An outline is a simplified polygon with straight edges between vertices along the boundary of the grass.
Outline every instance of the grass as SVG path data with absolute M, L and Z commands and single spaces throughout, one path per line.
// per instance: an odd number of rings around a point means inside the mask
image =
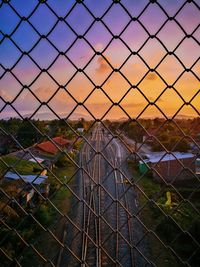
M 29 243 L 33 244 L 38 251 L 47 258 L 50 258 L 57 254 L 60 248 L 57 242 L 48 231 L 46 232 L 41 228 L 38 225 L 31 217 L 24 214 L 19 215 L 16 213 L 21 212 L 18 208 L 15 214 L 11 208 L 4 211 L 7 213 L 6 222 L 15 228 L 22 223 L 22 227 L 17 230 L 23 238 Z M 67 186 L 60 184 L 65 182 L 70 186 L 74 181 L 72 177 L 75 171 L 75 167 L 71 162 L 66 162 L 65 166 L 61 168 L 55 167 L 53 171 L 58 180 L 50 173 L 48 173 L 48 180 L 50 183 L 50 193 L 49 197 L 51 201 L 62 214 L 67 214 L 70 209 L 71 199 L 71 193 Z M 44 227 L 49 229 L 58 239 L 62 240 L 63 228 L 66 223 L 66 219 L 57 212 L 48 201 L 40 200 L 35 200 L 35 208 L 29 210 L 25 207 L 28 212 L 30 211 L 33 215 Z M 0 245 L 13 257 L 20 255 L 24 256 L 20 258 L 20 262 L 24 267 L 29 266 L 35 267 L 40 266 L 44 263 L 31 247 L 23 247 L 23 244 L 13 231 L 8 232 L 7 241 Z M 34 169 L 40 170 L 38 164 L 24 160 L 20 160 L 19 158 L 12 156 L 4 156 L 0 162 L 0 170 L 2 173 L 8 171 L 6 164 L 12 167 L 21 174 L 29 174 L 33 173 Z M 16 189 L 18 184 L 15 182 L 2 184 L 2 188 L 11 196 L 11 195 L 15 196 L 17 193 Z M 3 226 L 0 232 L 0 236 L 5 236 L 5 230 Z M 6 196 L 2 194 L 1 199 L 3 200 Z M 20 253 L 17 248 L 22 248 Z M 5 266 L 9 263 L 5 262 Z M 2 162 L 5 161 L 6 165 Z M 2 261 L 4 260 L 4 255 Z
M 35 168 L 39 170 L 41 169 L 42 171 L 42 168 L 36 163 L 21 159 L 14 156 L 2 156 L 0 162 L 0 172 L 5 172 L 9 170 L 12 171 L 12 168 L 18 172 L 21 174 L 32 174 Z M 5 165 L 7 164 L 8 166 Z M 11 168 L 9 168 L 10 166 Z
M 49 175 L 49 180 L 51 184 L 53 184 L 54 189 L 50 198 L 52 202 L 61 213 L 66 215 L 69 212 L 71 204 L 71 199 L 72 195 L 69 189 L 65 185 L 61 185 L 52 175 Z M 41 230 L 38 236 L 33 238 L 35 246 L 40 253 L 45 257 L 43 258 L 51 259 L 55 261 L 57 256 L 60 249 L 60 246 L 56 240 L 52 236 L 49 232 L 45 232 Z M 58 239 L 62 241 L 63 231 L 66 224 L 66 219 L 59 214 L 49 203 L 46 203 L 44 207 L 42 204 L 42 210 L 44 213 L 47 224 L 43 225 L 51 231 Z M 74 181 L 72 177 L 75 171 L 75 167 L 69 162 L 65 167 L 61 168 L 56 168 L 52 171 L 61 182 L 66 182 L 67 185 L 73 185 Z M 41 266 L 43 262 L 38 256 L 39 255 L 35 254 L 31 248 L 30 248 L 25 251 L 25 256 L 21 264 L 25 267 L 28 266 L 34 267 Z M 47 264 L 43 266 L 51 266 Z
M 168 267 L 173 265 L 178 267 L 181 266 L 185 266 L 179 261 L 178 261 L 172 252 L 161 244 L 160 240 L 174 249 L 181 259 L 186 260 L 189 258 L 198 247 L 197 246 L 190 236 L 190 234 L 194 236 L 198 239 L 199 238 L 200 224 L 199 225 L 200 218 L 199 214 L 200 206 L 199 195 L 200 197 L 200 190 L 193 194 L 193 188 L 180 187 L 176 189 L 159 183 L 154 180 L 151 175 L 146 174 L 142 177 L 139 173 L 137 167 L 133 162 L 129 162 L 129 167 L 133 175 L 133 179 L 138 187 L 137 192 L 141 209 L 139 216 L 148 229 L 152 231 L 148 235 L 149 248 L 152 262 L 153 262 L 158 266 Z M 170 207 L 165 204 L 167 200 L 166 192 L 171 192 L 172 204 Z M 199 256 L 195 256 L 190 259 L 191 266 L 199 266 L 194 264 Z M 194 206 L 197 210 L 196 212 L 193 206 Z M 187 231 L 186 234 L 182 232 Z M 187 244 L 190 244 L 189 248 Z

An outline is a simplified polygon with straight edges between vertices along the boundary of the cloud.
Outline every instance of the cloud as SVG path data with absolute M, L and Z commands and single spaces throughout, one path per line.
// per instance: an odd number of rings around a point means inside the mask
M 105 46 L 101 43 L 96 43 L 98 44 L 94 45 L 94 49 L 97 51 L 102 51 L 104 47 Z
M 97 61 L 98 67 L 96 69 L 97 72 L 101 74 L 101 73 L 105 73 L 106 72 L 111 69 L 110 68 L 110 67 L 106 60 L 107 59 L 102 58 L 104 57 L 99 57 Z M 107 60 L 109 60 L 108 57 Z
M 143 106 L 147 104 L 144 102 L 136 102 L 134 103 L 120 104 L 123 108 L 130 109 L 141 107 L 145 107 Z
M 149 73 L 146 77 L 147 80 L 156 80 L 157 79 L 157 75 L 154 73 Z
M 150 102 L 154 102 L 157 98 L 158 97 L 150 97 L 148 98 Z M 165 101 L 160 97 L 159 98 L 156 102 L 156 103 L 163 102 Z
M 3 99 L 6 101 L 11 101 L 12 99 L 11 95 L 8 94 L 4 89 L 0 89 L 0 95 L 2 98 Z

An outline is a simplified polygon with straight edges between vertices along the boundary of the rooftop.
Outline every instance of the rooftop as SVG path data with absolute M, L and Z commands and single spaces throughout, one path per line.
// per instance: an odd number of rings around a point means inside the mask
M 162 152 L 153 152 L 150 154 L 146 154 L 146 155 L 148 159 L 146 159 L 143 161 L 147 163 L 149 162 L 153 163 L 166 161 L 170 161 L 178 159 L 180 160 L 182 159 L 191 158 L 195 157 L 195 155 L 191 153 L 187 153 L 175 152 L 171 153 L 173 154 L 168 154 L 164 151 Z
M 69 141 L 68 140 L 63 138 L 64 137 L 54 137 L 56 138 L 52 138 L 52 141 L 48 141 L 41 143 L 36 146 L 36 148 L 38 148 L 43 151 L 47 153 L 54 154 L 56 154 L 59 150 L 58 146 L 59 147 L 62 148 L 62 147 L 67 145 L 68 143 L 69 145 Z
M 45 182 L 45 180 L 49 177 L 45 175 L 20 175 L 22 174 L 18 175 L 17 173 L 7 172 L 4 176 L 4 178 L 12 180 L 21 180 L 27 183 L 30 183 L 39 185 Z

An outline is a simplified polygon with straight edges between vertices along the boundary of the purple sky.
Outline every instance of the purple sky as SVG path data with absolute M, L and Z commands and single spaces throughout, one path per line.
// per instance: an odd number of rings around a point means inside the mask
M 118 102 L 131 117 L 136 117 L 142 112 L 143 117 L 162 116 L 155 105 L 149 107 L 143 112 L 149 101 L 153 102 L 169 116 L 174 115 L 185 102 L 194 98 L 191 103 L 196 109 L 185 105 L 179 113 L 198 117 L 200 110 L 199 78 L 200 56 L 199 40 L 200 32 L 199 26 L 200 22 L 199 0 L 188 3 L 183 0 L 159 0 L 155 3 L 150 3 L 146 0 L 122 0 L 120 4 L 115 4 L 110 0 L 85 0 L 83 5 L 74 1 L 56 0 L 49 0 L 44 4 L 40 4 L 35 0 L 24 1 L 20 0 L 13 0 L 8 3 L 0 3 L 0 111 L 0 119 L 16 115 L 11 106 L 4 101 L 11 102 L 23 117 L 34 112 L 42 105 L 36 97 L 42 102 L 47 101 L 49 106 L 59 115 L 65 116 L 75 109 L 74 114 L 88 118 L 91 116 L 85 108 L 77 105 L 76 101 L 83 102 L 95 117 L 101 118 L 112 105 L 111 101 Z M 104 118 L 117 118 L 127 116 L 120 107 L 114 106 Z M 37 115 L 43 113 L 50 117 L 51 112 L 47 107 L 43 106 L 37 111 Z M 181 62 L 181 64 L 174 55 L 166 55 L 168 50 L 174 52 Z M 96 90 L 87 98 L 95 86 L 101 86 L 102 90 Z M 133 89 L 123 98 L 131 86 L 138 86 L 138 89 Z M 44 72 L 39 75 L 41 69 L 47 69 L 49 74 Z M 156 68 L 156 72 L 148 73 L 150 68 Z M 172 20 L 168 19 L 162 8 L 168 13 Z M 115 68 L 120 68 L 120 73 L 111 71 Z M 173 85 L 175 89 L 164 89 L 169 85 Z M 192 72 L 186 72 L 184 68 L 192 68 Z M 114 40 L 112 33 L 121 37 Z M 29 21 L 22 21 L 20 17 L 26 17 Z M 100 52 L 104 55 L 95 56 L 95 52 Z M 94 21 L 94 17 L 100 17 L 100 21 Z M 84 73 L 76 71 L 84 68 Z M 78 35 L 85 35 L 81 40 Z M 62 85 L 65 89 L 57 90 Z M 138 55 L 130 54 L 137 51 Z M 186 39 L 186 34 L 192 35 Z M 163 62 L 158 64 L 164 56 Z M 159 76 L 163 76 L 165 83 Z M 136 20 L 130 20 L 136 16 Z M 24 51 L 28 55 L 22 55 Z M 127 63 L 123 64 L 128 57 Z M 25 85 L 28 89 L 23 90 Z M 56 95 L 51 99 L 52 94 Z M 46 38 L 41 38 L 42 34 Z M 154 38 L 149 37 L 154 34 Z M 60 51 L 64 55 L 59 55 Z M 180 79 L 176 81 L 180 74 Z M 179 94 L 183 96 L 182 100 Z M 146 6 L 146 10 L 142 12 Z

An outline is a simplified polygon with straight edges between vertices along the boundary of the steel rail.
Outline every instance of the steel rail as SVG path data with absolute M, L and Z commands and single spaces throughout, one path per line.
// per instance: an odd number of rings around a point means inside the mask
M 114 171 L 114 173 L 116 184 L 117 192 L 116 190 L 117 203 L 120 202 L 124 202 L 124 205 L 127 210 L 129 210 L 128 199 L 127 201 L 127 197 L 124 193 L 124 201 L 121 199 L 119 199 L 119 184 L 117 177 L 118 175 L 117 164 L 120 168 L 121 164 L 118 158 L 115 157 L 115 153 L 114 148 L 113 149 L 114 144 L 110 144 L 110 153 L 111 159 L 113 158 L 113 163 L 116 168 Z M 123 214 L 124 215 L 127 217 L 127 222 L 124 222 L 119 229 L 119 222 L 117 219 L 118 228 L 118 232 L 127 224 L 128 235 L 129 243 L 132 244 L 133 244 L 131 227 L 130 216 L 124 209 L 122 206 L 120 209 L 119 204 L 117 205 L 118 209 L 118 215 L 119 221 Z M 132 249 L 130 246 L 131 263 L 131 267 L 135 265 L 134 260 Z M 120 175 L 120 179 L 123 191 L 125 192 L 125 187 L 123 182 L 122 179 L 121 173 L 119 173 Z M 121 248 L 118 248 L 118 254 L 120 249 Z M 129 246 L 128 242 L 127 245 L 128 246 Z M 120 259 L 122 260 L 124 257 Z M 114 158 L 116 159 L 115 161 Z M 119 245 L 120 247 L 120 244 Z
M 89 242 L 91 242 L 96 248 L 96 254 L 92 260 L 94 262 L 96 257 L 96 265 L 94 266 L 98 266 L 99 258 L 98 239 L 98 227 L 96 219 L 96 209 L 94 191 L 94 185 L 91 180 L 92 179 L 84 179 L 84 187 L 88 187 L 87 183 L 86 185 L 86 180 L 90 181 L 89 182 L 90 194 L 89 201 L 88 214 L 86 211 L 86 205 L 84 205 L 84 229 L 83 234 L 82 249 L 83 247 L 82 254 L 82 262 L 83 262 L 82 266 L 92 266 L 87 264 L 87 262 L 88 254 L 92 252 L 89 251 Z M 86 150 L 85 156 L 86 168 L 87 168 L 89 173 L 93 173 L 93 177 L 95 177 L 96 163 L 97 160 L 95 156 L 94 158 L 93 169 L 91 169 L 90 165 L 90 161 L 88 160 L 90 152 L 89 150 L 89 146 L 86 145 L 85 151 Z M 90 232 L 91 232 L 92 228 L 91 229 L 93 222 L 94 224 L 94 228 L 95 242 L 92 240 Z M 96 131 L 92 136 L 91 141 L 92 139 L 92 142 L 97 134 Z M 85 201 L 87 198 L 86 194 L 85 193 L 84 197 Z M 94 218 L 93 220 L 93 216 L 95 216 Z M 87 219 L 87 224 L 86 222 Z

